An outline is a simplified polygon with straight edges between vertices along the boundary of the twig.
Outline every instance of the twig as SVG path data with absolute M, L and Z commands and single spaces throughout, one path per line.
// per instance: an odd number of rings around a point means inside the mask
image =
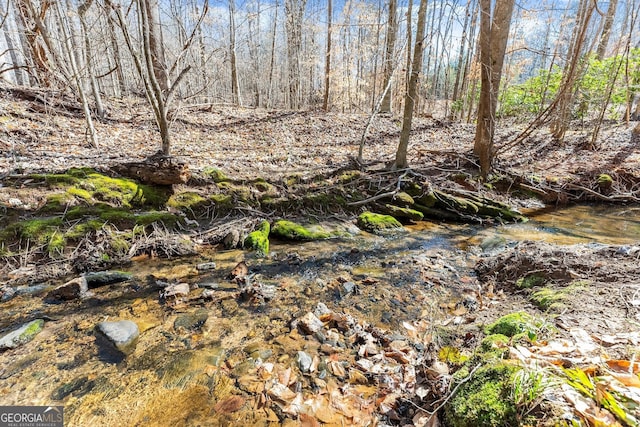
M 402 399 L 411 404 L 420 410 L 428 414 L 430 418 L 426 421 L 428 421 L 442 409 L 450 399 L 454 396 L 461 385 L 469 381 L 472 377 L 475 372 L 480 368 L 481 364 L 477 364 L 471 371 L 468 376 L 459 382 L 454 388 L 445 398 L 433 411 L 429 411 L 425 409 L 420 407 L 414 403 L 407 399 Z

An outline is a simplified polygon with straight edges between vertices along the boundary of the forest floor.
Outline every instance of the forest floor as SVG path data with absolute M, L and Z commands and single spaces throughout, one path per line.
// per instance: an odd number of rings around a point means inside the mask
M 411 168 L 438 188 L 451 188 L 482 194 L 528 212 L 550 206 L 582 202 L 640 203 L 640 142 L 632 137 L 631 128 L 621 123 L 607 123 L 594 145 L 590 144 L 590 124 L 575 122 L 562 143 L 554 142 L 544 128 L 510 149 L 508 144 L 524 128 L 523 124 L 499 122 L 496 140 L 498 151 L 494 172 L 487 182 L 480 181 L 472 152 L 475 125 L 451 122 L 441 118 L 415 117 L 408 157 Z M 515 311 L 554 312 L 555 322 L 566 338 L 579 326 L 619 358 L 635 357 L 629 345 L 637 345 L 638 334 L 622 337 L 623 333 L 637 331 L 640 320 L 640 275 L 638 246 L 560 246 L 525 242 L 507 251 L 490 252 L 479 258 L 473 283 L 475 298 L 483 309 L 472 314 L 463 314 L 466 331 Z M 315 189 L 318 177 L 329 177 L 357 168 L 356 158 L 368 115 L 313 111 L 294 112 L 215 106 L 211 108 L 177 108 L 173 113 L 173 155 L 185 162 L 196 175 L 212 167 L 235 179 L 248 181 L 260 178 L 283 185 L 292 176 Z M 159 139 L 155 124 L 144 100 L 111 101 L 107 120 L 97 121 L 98 149 L 87 146 L 84 120 L 73 102 L 42 93 L 31 99 L 3 90 L 0 105 L 0 209 L 17 211 L 21 216 L 36 217 L 51 191 L 30 185 L 30 173 L 61 173 L 73 167 L 89 167 L 105 172 L 117 164 L 142 160 L 159 151 Z M 373 183 L 393 160 L 401 126 L 400 117 L 376 117 L 365 139 L 364 156 L 365 173 Z M 2 272 L 13 272 L 6 284 L 30 281 L 27 273 L 16 273 L 15 265 L 8 263 Z M 460 333 L 460 345 L 478 345 Z M 546 301 L 539 292 L 542 283 L 548 291 Z M 288 212 L 291 217 L 304 216 L 306 212 Z M 518 279 L 534 280 L 528 286 Z M 254 213 L 250 207 L 243 212 Z

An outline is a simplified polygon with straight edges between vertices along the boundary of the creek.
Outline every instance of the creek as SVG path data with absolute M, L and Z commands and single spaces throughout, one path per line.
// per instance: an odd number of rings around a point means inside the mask
M 91 290 L 91 295 L 83 299 L 57 304 L 44 303 L 41 293 L 24 294 L 1 303 L 0 336 L 31 319 L 45 318 L 45 329 L 30 343 L 0 354 L 0 405 L 65 405 L 66 426 L 155 425 L 266 425 L 274 421 L 272 412 L 257 412 L 248 404 L 223 416 L 215 404 L 230 395 L 250 393 L 250 384 L 239 380 L 255 373 L 256 360 L 294 366 L 296 353 L 303 350 L 313 355 L 319 349 L 310 338 L 290 333 L 290 323 L 323 303 L 332 311 L 348 314 L 375 327 L 403 333 L 403 324 L 420 318 L 432 324 L 473 303 L 469 296 L 474 293 L 473 265 L 487 251 L 503 250 L 522 240 L 541 240 L 555 244 L 595 243 L 625 245 L 640 243 L 640 207 L 579 206 L 536 213 L 528 223 L 487 227 L 423 222 L 406 228 L 405 232 L 384 237 L 361 233 L 350 238 L 294 244 L 273 242 L 269 258 L 259 259 L 244 251 L 205 249 L 197 256 L 177 259 L 145 259 L 123 267 L 134 276 L 132 280 Z M 100 357 L 93 334 L 97 322 L 127 318 L 136 322 L 141 332 L 135 351 L 119 364 Z M 275 290 L 275 297 L 266 301 L 237 300 L 238 285 L 227 278 L 229 273 L 240 260 L 246 262 L 252 279 Z M 192 290 L 189 297 L 161 300 L 156 282 L 187 282 Z M 213 270 L 200 271 L 195 267 L 203 263 L 216 263 Z M 301 388 L 312 388 L 312 380 L 301 381 Z

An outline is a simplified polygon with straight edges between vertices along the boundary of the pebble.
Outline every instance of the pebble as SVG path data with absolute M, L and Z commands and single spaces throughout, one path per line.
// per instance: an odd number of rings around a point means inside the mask
M 305 352 L 303 351 L 298 351 L 297 355 L 297 359 L 300 369 L 303 373 L 310 372 L 313 361 L 312 357 Z
M 322 321 L 312 312 L 305 313 L 305 315 L 298 319 L 297 325 L 302 332 L 309 335 L 313 334 L 323 329 L 324 325 Z
M 331 310 L 324 303 L 320 302 L 316 305 L 316 306 L 313 313 L 318 318 L 324 315 L 332 313 L 331 312 Z
M 196 270 L 201 271 L 207 271 L 214 270 L 216 267 L 216 263 L 214 262 L 208 262 L 204 263 L 201 263 L 196 265 Z
M 15 348 L 32 340 L 36 335 L 42 331 L 44 324 L 44 320 L 40 319 L 36 319 L 3 336 L 0 340 L 0 351 L 2 351 Z

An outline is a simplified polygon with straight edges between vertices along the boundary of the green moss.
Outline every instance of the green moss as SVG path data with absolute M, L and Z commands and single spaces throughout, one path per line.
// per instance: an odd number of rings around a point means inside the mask
M 227 194 L 214 194 L 209 196 L 209 199 L 218 207 L 222 207 L 229 208 L 233 206 L 233 201 L 231 196 Z
M 70 187 L 72 188 L 67 189 L 67 193 L 72 196 L 74 196 L 84 200 L 89 200 L 92 198 L 92 194 L 88 191 L 80 188 L 74 187 Z
M 414 196 L 414 200 L 419 203 L 423 206 L 430 208 L 435 206 L 438 200 L 434 192 L 431 191 L 424 194 L 422 194 L 418 196 Z
M 521 289 L 526 289 L 543 284 L 546 280 L 546 278 L 538 273 L 534 273 L 520 278 L 516 280 L 516 286 Z
M 260 225 L 258 229 L 250 233 L 246 238 L 244 242 L 245 246 L 256 251 L 257 255 L 263 257 L 268 255 L 269 251 L 269 241 L 270 225 L 268 221 L 263 221 Z
M 360 171 L 356 170 L 351 170 L 343 172 L 338 178 L 338 182 L 345 184 L 353 181 L 361 176 L 362 174 Z
M 273 192 L 274 188 L 273 185 L 272 185 L 265 180 L 261 178 L 257 178 L 253 183 L 253 186 L 260 192 L 264 193 L 269 192 Z
M 184 192 L 173 195 L 169 199 L 166 205 L 179 209 L 193 209 L 206 203 L 207 201 L 203 196 L 195 192 Z
M 563 303 L 573 294 L 584 288 L 585 282 L 578 281 L 562 289 L 555 289 L 547 287 L 539 289 L 532 293 L 529 298 L 532 303 L 541 310 L 554 311 L 560 311 L 565 309 L 567 305 Z
M 369 232 L 376 233 L 382 232 L 386 230 L 403 228 L 399 221 L 392 216 L 388 215 L 378 214 L 370 212 L 365 212 L 360 214 L 357 220 L 358 226 L 362 229 Z
M 400 207 L 394 205 L 386 204 L 385 207 L 388 213 L 394 217 L 400 219 L 406 219 L 412 221 L 419 221 L 423 219 L 424 215 L 423 213 L 413 209 Z
M 481 342 L 476 353 L 480 360 L 486 362 L 492 359 L 503 359 L 509 353 L 508 346 L 510 343 L 510 338 L 502 334 L 494 334 L 485 337 Z
M 122 237 L 112 237 L 109 242 L 112 250 L 117 253 L 123 255 L 128 253 L 131 246 L 129 241 Z
M 126 210 L 118 209 L 110 209 L 104 211 L 100 213 L 99 217 L 103 220 L 112 223 L 120 225 L 133 224 L 136 219 L 136 215 Z
M 70 228 L 66 231 L 65 236 L 68 240 L 78 240 L 82 238 L 91 232 L 96 231 L 105 226 L 105 222 L 100 220 L 91 220 L 76 224 Z
M 43 207 L 40 210 L 40 212 L 61 212 L 66 210 L 69 204 L 74 203 L 74 197 L 66 192 L 64 193 L 59 193 L 51 194 L 47 196 L 47 200 Z
M 47 243 L 52 235 L 57 231 L 63 222 L 61 218 L 57 217 L 50 218 L 46 218 L 27 220 L 15 223 L 7 227 L 2 233 L 2 240 L 7 240 L 15 238 L 23 239 L 40 242 L 41 243 Z
M 285 220 L 279 220 L 274 223 L 271 231 L 271 235 L 284 240 L 305 241 L 325 239 L 330 238 L 332 235 L 324 230 L 315 231 L 294 222 Z
M 523 332 L 534 331 L 536 330 L 536 326 L 534 318 L 526 312 L 514 312 L 516 313 L 511 313 L 500 318 L 493 323 L 485 327 L 484 331 L 486 335 L 501 334 L 510 337 Z
M 597 178 L 597 185 L 603 188 L 609 188 L 613 185 L 613 180 L 611 176 L 607 174 L 600 174 Z
M 415 204 L 415 200 L 408 193 L 404 192 L 399 192 L 393 196 L 392 201 L 393 199 L 393 204 L 403 207 L 407 207 L 411 206 Z
M 513 378 L 520 368 L 506 363 L 499 363 L 480 367 L 471 377 L 471 378 L 460 386 L 457 393 L 449 400 L 444 409 L 445 419 L 448 425 L 455 427 L 475 427 L 480 426 L 487 427 L 518 426 L 517 409 L 512 397 L 512 387 Z
M 79 181 L 77 178 L 68 174 L 34 174 L 30 176 L 30 178 L 41 181 L 43 181 L 48 185 L 52 187 L 57 187 L 70 185 L 74 184 Z
M 210 178 L 215 182 L 217 183 L 229 181 L 229 179 L 223 171 L 217 168 L 212 167 L 208 167 L 203 170 L 203 174 L 204 174 Z
M 56 258 L 63 254 L 66 243 L 66 239 L 63 233 L 58 232 L 54 232 L 49 238 L 47 246 L 47 250 L 51 258 Z

